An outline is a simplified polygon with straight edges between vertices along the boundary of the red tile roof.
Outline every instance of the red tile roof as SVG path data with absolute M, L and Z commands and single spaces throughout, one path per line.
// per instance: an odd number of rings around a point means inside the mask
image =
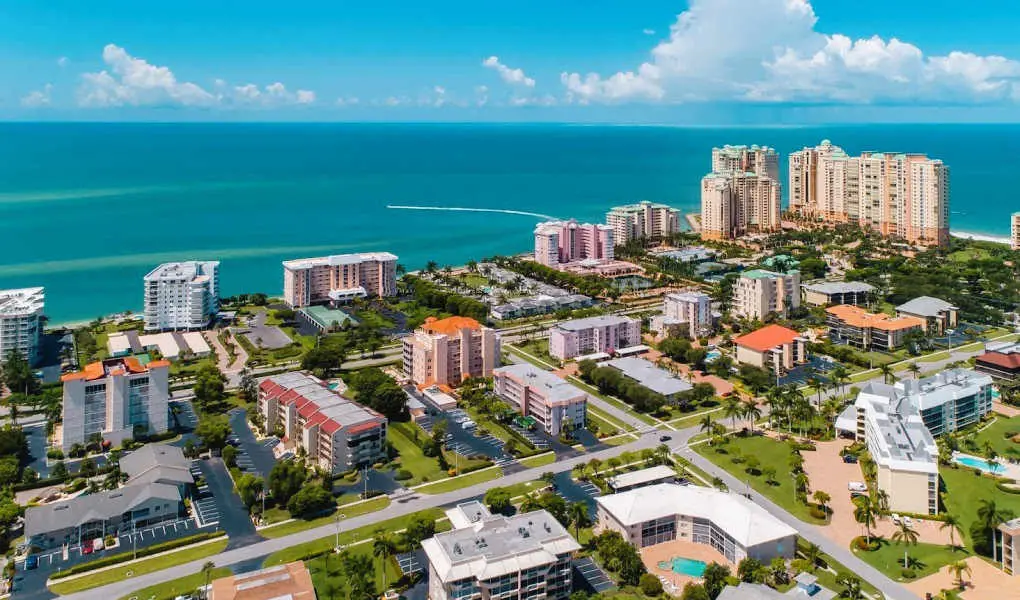
M 342 427 L 342 424 L 337 421 L 333 419 L 326 419 L 319 428 L 325 433 L 331 435 L 337 431 Z
M 985 363 L 1008 369 L 1020 369 L 1020 354 L 1016 353 L 1005 354 L 997 352 L 986 352 L 986 353 L 976 357 L 976 361 Z
M 761 328 L 755 331 L 737 338 L 733 341 L 739 346 L 743 346 L 759 352 L 763 352 L 781 345 L 790 343 L 799 337 L 799 333 L 783 326 L 773 324 Z
M 427 318 L 421 327 L 427 332 L 449 335 L 457 335 L 462 329 L 478 330 L 482 327 L 477 321 L 469 317 L 457 316 L 454 316 L 439 320 L 432 317 Z

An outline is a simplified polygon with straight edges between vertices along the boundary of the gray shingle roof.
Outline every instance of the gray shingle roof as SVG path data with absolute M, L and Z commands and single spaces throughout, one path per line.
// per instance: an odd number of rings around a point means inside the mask
M 897 312 L 908 313 L 906 314 L 928 317 L 936 317 L 941 312 L 955 307 L 948 302 L 937 298 L 926 296 L 921 296 L 896 307 Z
M 108 520 L 119 517 L 151 499 L 160 499 L 172 504 L 172 510 L 176 511 L 181 498 L 178 488 L 172 485 L 156 483 L 149 485 L 128 486 L 118 489 L 80 496 L 69 500 L 41 506 L 28 508 L 25 515 L 25 537 L 31 537 L 82 525 L 91 521 Z

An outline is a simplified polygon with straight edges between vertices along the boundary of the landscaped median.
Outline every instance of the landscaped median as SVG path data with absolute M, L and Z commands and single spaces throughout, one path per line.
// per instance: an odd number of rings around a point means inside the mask
M 148 551 L 148 558 L 132 559 L 132 553 L 128 552 L 78 565 L 54 576 L 48 586 L 53 593 L 60 595 L 70 594 L 97 587 L 215 555 L 223 551 L 227 544 L 224 532 L 216 532 L 209 535 L 201 534 L 175 541 L 180 542 L 189 541 L 187 547 L 182 547 L 178 544 L 169 549 L 165 547 L 172 542 L 152 546 L 144 549 Z
M 335 512 L 328 515 L 313 519 L 294 519 L 259 529 L 258 533 L 267 538 L 277 538 L 334 522 L 336 513 Z M 379 496 L 368 500 L 339 506 L 337 510 L 348 518 L 382 510 L 390 505 L 390 499 L 386 496 Z
M 421 485 L 413 488 L 415 492 L 419 492 L 429 494 L 440 494 L 460 489 L 468 486 L 501 478 L 503 474 L 501 467 L 489 467 L 447 479 Z

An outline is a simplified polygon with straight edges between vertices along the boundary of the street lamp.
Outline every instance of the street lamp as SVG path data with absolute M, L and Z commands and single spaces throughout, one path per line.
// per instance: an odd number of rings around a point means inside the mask
M 339 553 L 340 547 L 339 541 L 340 527 L 340 521 L 346 517 L 346 515 L 342 513 L 337 513 L 335 520 L 336 532 L 335 551 Z

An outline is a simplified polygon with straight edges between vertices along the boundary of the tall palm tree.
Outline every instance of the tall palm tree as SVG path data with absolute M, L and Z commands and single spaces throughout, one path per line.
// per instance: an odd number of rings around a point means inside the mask
M 849 371 L 841 364 L 833 368 L 829 375 L 830 379 L 839 389 L 840 396 L 845 393 L 845 386 L 849 379 Z
M 870 546 L 870 528 L 875 525 L 877 512 L 869 496 L 861 496 L 854 501 L 856 506 L 854 512 L 854 516 L 855 520 L 866 528 L 866 540 Z
M 740 399 L 732 395 L 731 397 L 727 398 L 723 411 L 724 416 L 731 419 L 731 428 L 736 431 L 736 418 L 741 416 L 743 407 Z
M 954 575 L 955 582 L 958 587 L 962 589 L 964 586 L 964 574 L 971 575 L 972 569 L 966 561 L 959 561 L 949 565 L 949 569 Z
M 822 556 L 822 550 L 818 545 L 809 542 L 803 551 L 803 554 L 811 572 L 814 572 Z
M 876 494 L 877 506 L 879 511 L 889 511 L 889 497 L 888 492 L 882 489 L 879 489 Z
M 813 497 L 822 509 L 824 513 L 828 514 L 828 510 L 827 506 L 831 499 L 831 495 L 826 492 L 822 490 L 818 490 L 814 492 Z
M 997 560 L 995 538 L 997 528 L 1002 523 L 1011 519 L 1012 515 L 1011 511 L 998 507 L 994 499 L 981 499 L 979 505 L 977 512 L 978 519 L 991 534 L 991 539 L 992 555 L 993 561 Z
M 949 531 L 951 548 L 955 549 L 955 533 L 960 524 L 959 518 L 952 514 L 946 514 L 940 526 L 940 530 L 948 529 Z
M 754 433 L 755 424 L 757 420 L 761 418 L 762 414 L 762 410 L 758 405 L 754 398 L 748 398 L 743 404 L 743 410 L 741 416 L 749 421 L 751 432 Z
M 839 596 L 848 600 L 862 600 L 864 596 L 861 587 L 861 580 L 856 576 L 848 573 L 840 575 L 837 579 L 837 583 L 845 587 L 839 594 Z
M 910 563 L 908 553 L 909 546 L 918 544 L 919 534 L 913 528 L 904 521 L 901 520 L 899 527 L 892 535 L 892 540 L 897 543 L 905 543 L 903 565 L 907 569 Z
M 821 406 L 821 394 L 825 387 L 825 383 L 820 378 L 813 374 L 807 379 L 806 385 L 815 392 L 817 399 L 816 406 Z
M 766 394 L 766 398 L 765 402 L 769 409 L 769 428 L 774 427 L 774 416 L 784 410 L 787 399 L 785 391 L 782 387 L 772 387 Z
M 714 423 L 710 414 L 705 414 L 699 423 L 700 427 L 700 431 L 710 433 L 714 431 Z
M 884 382 L 888 384 L 892 382 L 896 379 L 893 368 L 887 363 L 880 366 L 879 370 L 883 377 Z
M 212 572 L 215 568 L 215 564 L 211 561 L 206 561 L 201 568 L 201 572 L 205 577 L 205 586 L 202 597 L 205 598 L 209 598 L 210 594 L 210 581 Z
M 383 576 L 383 588 L 386 589 L 386 563 L 389 559 L 396 551 L 396 544 L 385 532 L 377 532 L 373 545 L 373 556 L 379 559 L 383 562 L 383 566 L 382 570 Z
M 575 528 L 575 539 L 579 539 L 579 529 L 582 527 L 587 527 L 590 523 L 587 505 L 585 502 L 578 501 L 571 504 L 569 508 L 569 517 Z
M 920 366 L 915 362 L 911 362 L 909 366 L 907 367 L 907 371 L 913 375 L 915 379 L 919 379 L 920 374 L 921 370 Z

